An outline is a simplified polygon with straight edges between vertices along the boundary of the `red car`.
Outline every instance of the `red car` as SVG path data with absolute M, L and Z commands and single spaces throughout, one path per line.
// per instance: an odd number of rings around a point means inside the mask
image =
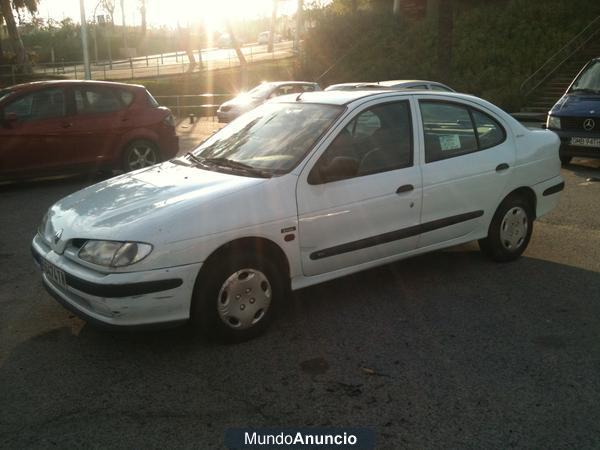
M 157 102 L 143 86 L 109 82 L 60 80 L 37 82 L 18 85 L 0 90 L 0 179 L 13 179 L 69 172 L 119 170 L 129 171 L 142 168 L 173 157 L 178 153 L 178 139 L 175 129 L 175 120 L 168 108 L 159 106 Z

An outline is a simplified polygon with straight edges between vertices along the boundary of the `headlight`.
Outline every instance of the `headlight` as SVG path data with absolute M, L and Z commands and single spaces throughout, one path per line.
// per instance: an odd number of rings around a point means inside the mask
M 546 127 L 549 129 L 555 129 L 560 130 L 561 128 L 561 122 L 559 117 L 548 115 L 547 120 Z
M 148 255 L 152 250 L 152 246 L 149 244 L 134 242 L 106 241 L 89 240 L 81 248 L 78 253 L 79 258 L 85 261 L 95 264 L 108 267 L 121 267 L 130 265 L 140 261 Z

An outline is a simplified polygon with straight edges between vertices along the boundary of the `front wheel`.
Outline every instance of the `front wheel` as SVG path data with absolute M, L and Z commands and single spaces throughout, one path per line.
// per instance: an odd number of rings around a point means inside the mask
M 123 168 L 125 172 L 136 170 L 156 164 L 160 161 L 160 156 L 157 147 L 151 142 L 143 140 L 137 140 L 130 143 L 127 147 L 124 153 Z
M 487 237 L 478 241 L 481 251 L 492 259 L 499 262 L 511 261 L 520 257 L 527 247 L 532 234 L 534 217 L 531 205 L 524 199 L 520 197 L 514 197 L 504 200 L 495 213 L 489 228 Z
M 194 291 L 191 310 L 191 323 L 210 338 L 227 342 L 241 342 L 257 336 L 266 330 L 273 318 L 276 307 L 283 294 L 283 281 L 277 267 L 265 258 L 250 254 L 235 255 L 230 254 L 221 257 L 198 278 Z

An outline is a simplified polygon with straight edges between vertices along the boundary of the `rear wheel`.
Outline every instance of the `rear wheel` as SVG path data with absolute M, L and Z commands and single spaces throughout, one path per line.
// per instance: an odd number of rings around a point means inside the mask
M 130 143 L 124 153 L 123 170 L 127 172 L 150 166 L 160 162 L 160 156 L 156 145 L 149 141 L 143 140 L 137 140 Z
M 530 240 L 533 228 L 534 215 L 532 206 L 522 197 L 515 196 L 505 199 L 498 208 L 493 218 L 489 228 L 487 237 L 478 241 L 481 251 L 495 261 L 504 262 L 513 260 L 519 257 L 526 249 Z
M 210 338 L 227 342 L 241 342 L 259 335 L 266 330 L 273 318 L 276 307 L 283 294 L 283 280 L 277 267 L 267 259 L 251 254 L 228 254 L 213 263 L 197 280 L 193 296 L 191 312 L 191 322 Z

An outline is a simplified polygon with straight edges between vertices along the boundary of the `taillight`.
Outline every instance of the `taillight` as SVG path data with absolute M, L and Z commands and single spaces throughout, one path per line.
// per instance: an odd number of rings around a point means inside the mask
M 172 113 L 169 112 L 167 116 L 163 119 L 163 123 L 168 126 L 175 127 L 176 123 L 175 124 L 175 119 Z

